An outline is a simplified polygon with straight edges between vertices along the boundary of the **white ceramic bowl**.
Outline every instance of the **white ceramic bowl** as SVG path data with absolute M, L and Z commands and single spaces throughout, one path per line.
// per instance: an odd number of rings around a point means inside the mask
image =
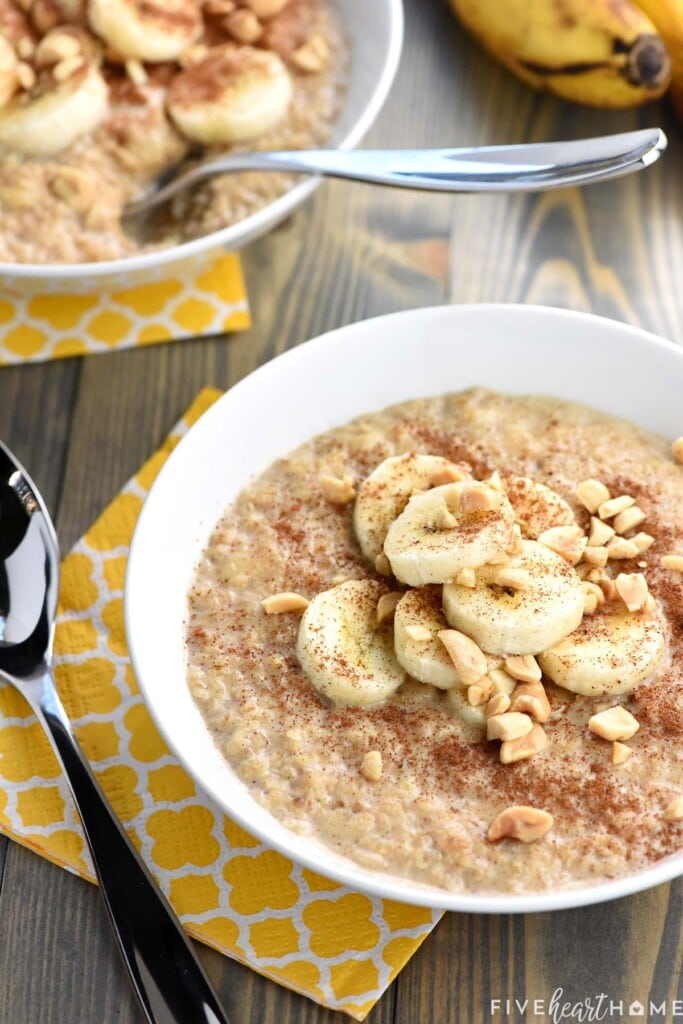
M 110 290 L 140 284 L 205 261 L 211 251 L 222 249 L 236 250 L 268 231 L 294 211 L 322 181 L 320 177 L 309 177 L 302 180 L 279 198 L 236 224 L 206 236 L 165 249 L 109 261 L 73 264 L 16 264 L 0 262 L 0 287 L 22 293 Z M 335 0 L 351 47 L 350 81 L 344 108 L 335 125 L 327 146 L 344 149 L 355 147 L 372 125 L 385 101 L 397 70 L 403 39 L 403 15 L 402 0 Z
M 143 508 L 130 551 L 125 598 L 126 627 L 134 669 L 156 724 L 172 749 L 201 786 L 226 813 L 266 843 L 315 870 L 342 881 L 353 888 L 408 902 L 471 912 L 519 912 L 571 907 L 623 896 L 683 874 L 683 851 L 644 871 L 603 884 L 532 896 L 462 895 L 429 888 L 364 869 L 285 829 L 255 802 L 216 750 L 186 685 L 183 633 L 187 591 L 196 562 L 220 513 L 253 476 L 315 434 L 401 400 L 482 385 L 513 393 L 540 393 L 580 401 L 627 418 L 672 439 L 681 433 L 680 396 L 683 392 L 683 350 L 635 328 L 601 318 L 542 307 L 500 305 L 423 308 L 368 320 L 333 331 L 272 360 L 233 388 L 208 411 L 175 450 L 161 472 Z

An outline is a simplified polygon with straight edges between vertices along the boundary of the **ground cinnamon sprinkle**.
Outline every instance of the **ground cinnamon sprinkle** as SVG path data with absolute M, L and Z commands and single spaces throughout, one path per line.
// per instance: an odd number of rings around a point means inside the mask
M 683 548 L 683 472 L 672 463 L 665 444 L 644 447 L 643 433 L 594 412 L 545 400 L 495 396 L 479 389 L 454 398 L 415 402 L 320 437 L 258 479 L 217 527 L 214 557 L 206 557 L 191 590 L 187 632 L 190 687 L 222 751 L 257 798 L 291 828 L 318 833 L 332 847 L 364 864 L 451 889 L 520 891 L 561 887 L 618 876 L 681 849 L 683 823 L 662 821 L 665 808 L 683 787 L 680 741 L 683 731 L 683 578 L 660 567 L 659 555 Z M 457 717 L 446 693 L 408 680 L 385 705 L 372 708 L 336 707 L 316 693 L 294 657 L 298 624 L 294 617 L 258 615 L 259 602 L 269 595 L 292 590 L 310 599 L 339 578 L 382 579 L 361 556 L 352 526 L 353 507 L 327 503 L 320 494 L 319 475 L 322 471 L 361 482 L 385 457 L 409 452 L 442 456 L 484 478 L 497 469 L 547 483 L 572 506 L 583 529 L 590 529 L 590 515 L 574 498 L 577 483 L 590 477 L 604 481 L 612 496 L 630 494 L 647 516 L 642 528 L 656 538 L 652 548 L 636 559 L 618 562 L 617 572 L 642 572 L 668 619 L 669 660 L 656 683 L 646 682 L 620 699 L 641 723 L 626 764 L 612 765 L 610 744 L 589 732 L 586 722 L 602 702 L 545 684 L 552 714 L 544 725 L 549 745 L 534 757 L 511 764 L 500 764 L 499 743 L 482 740 L 481 730 Z M 533 806 L 554 815 L 553 829 L 541 840 L 521 849 L 505 839 L 492 850 L 486 839 L 487 825 L 503 808 L 515 805 Z M 371 750 L 381 757 L 381 776 L 369 782 L 359 769 Z M 248 578 L 243 586 L 224 583 L 242 573 Z

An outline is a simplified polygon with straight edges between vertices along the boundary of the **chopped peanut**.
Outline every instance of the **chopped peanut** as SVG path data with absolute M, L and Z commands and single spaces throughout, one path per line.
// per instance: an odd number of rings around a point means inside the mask
M 323 70 L 329 61 L 330 53 L 329 46 L 324 36 L 318 33 L 314 33 L 299 47 L 292 54 L 292 62 L 302 71 L 313 73 Z
M 490 842 L 495 842 L 504 838 L 512 838 L 528 843 L 538 840 L 548 832 L 553 824 L 553 816 L 548 812 L 529 806 L 520 805 L 507 808 L 496 816 L 489 826 L 487 837 Z
M 677 821 L 683 819 L 683 796 L 678 796 L 671 801 L 664 812 L 664 817 L 666 820 Z
M 487 485 L 497 491 L 504 493 L 505 489 L 502 479 L 498 470 L 495 470 L 487 480 L 485 481 Z
M 579 526 L 556 526 L 543 531 L 537 538 L 539 543 L 543 544 L 565 559 L 572 565 L 576 565 L 581 559 L 587 544 L 587 539 Z
M 683 437 L 679 437 L 671 444 L 671 454 L 675 461 L 679 463 L 683 463 Z
M 616 705 L 592 716 L 588 723 L 590 731 L 599 736 L 610 741 L 630 739 L 640 728 L 639 723 L 629 711 L 621 705 Z
M 672 554 L 662 556 L 660 560 L 663 567 L 670 570 L 678 572 L 683 572 L 683 555 Z
M 392 569 L 388 558 L 382 550 L 375 558 L 375 568 L 378 574 L 386 576 L 392 575 Z
M 517 655 L 506 658 L 504 664 L 505 670 L 514 678 L 524 682 L 531 682 L 540 681 L 542 674 L 540 667 L 533 655 Z
M 491 688 L 488 679 L 482 678 L 478 683 L 470 685 L 467 690 L 467 701 L 470 706 L 475 707 L 479 707 L 488 701 L 491 692 Z
M 402 592 L 390 592 L 384 594 L 379 598 L 376 610 L 376 619 L 378 626 L 393 617 L 398 603 L 403 595 Z
M 361 764 L 360 771 L 364 778 L 369 781 L 378 781 L 382 775 L 383 765 L 381 752 L 377 750 L 371 750 L 364 754 Z
M 507 567 L 503 567 L 495 573 L 492 582 L 496 585 L 517 591 L 529 589 L 531 578 L 528 570 L 521 568 Z
M 469 685 L 477 682 L 486 674 L 488 665 L 485 655 L 472 639 L 459 631 L 451 629 L 439 631 L 437 635 L 446 649 L 463 683 Z
M 539 723 L 544 723 L 550 718 L 551 712 L 550 704 L 544 687 L 539 681 L 518 685 L 511 696 L 510 710 L 526 713 Z
M 501 763 L 506 764 L 529 758 L 534 756 L 545 748 L 547 744 L 547 735 L 540 724 L 535 723 L 529 733 L 517 739 L 504 741 L 501 745 L 499 755 Z
M 487 725 L 487 739 L 504 741 L 515 740 L 528 734 L 532 730 L 534 723 L 532 719 L 524 713 L 508 711 L 488 718 Z
M 268 597 L 261 601 L 261 605 L 267 614 L 279 614 L 289 612 L 295 612 L 304 611 L 309 604 L 309 600 L 302 595 L 292 592 L 282 592 Z
M 624 534 L 630 530 L 635 529 L 643 523 L 646 517 L 644 512 L 635 504 L 616 515 L 613 520 L 614 529 L 619 534 Z
M 613 527 L 592 515 L 591 520 L 591 527 L 588 540 L 588 545 L 600 547 L 605 545 L 614 535 L 615 531 Z
M 578 484 L 576 491 L 577 496 L 579 500 L 589 512 L 595 513 L 600 505 L 609 500 L 610 494 L 606 486 L 600 481 L 593 479 L 588 479 Z
M 598 508 L 598 516 L 602 519 L 609 519 L 629 508 L 635 504 L 635 499 L 626 495 L 622 495 L 605 501 Z
M 501 693 L 495 693 L 488 701 L 486 708 L 485 713 L 487 719 L 492 717 L 501 715 L 508 711 L 511 703 L 510 698 L 507 694 Z
M 348 476 L 344 477 L 339 477 L 329 474 L 321 474 L 319 481 L 322 493 L 325 499 L 333 504 L 345 505 L 349 503 L 355 498 L 356 494 L 352 479 Z
M 641 573 L 627 574 L 621 573 L 616 577 L 615 584 L 617 592 L 624 602 L 628 610 L 632 612 L 638 611 L 643 609 L 646 603 L 649 592 L 647 582 L 645 576 Z
M 454 580 L 456 584 L 472 589 L 472 588 L 476 587 L 476 573 L 474 569 L 466 567 L 459 571 Z
M 263 33 L 263 27 L 253 11 L 242 8 L 238 8 L 223 20 L 222 25 L 237 42 L 248 44 L 256 42 Z
M 639 553 L 638 549 L 632 541 L 621 537 L 616 536 L 605 545 L 609 559 L 631 559 L 636 557 Z
M 592 566 L 604 567 L 608 560 L 608 551 L 606 547 L 602 546 L 597 546 L 587 545 L 583 551 L 582 560 L 585 563 Z
M 620 765 L 626 762 L 632 755 L 632 749 L 618 741 L 613 741 L 611 759 L 613 765 Z
M 595 613 L 598 607 L 598 599 L 594 593 L 584 591 L 583 610 L 584 615 L 591 615 Z
M 645 532 L 640 532 L 629 539 L 637 548 L 639 553 L 642 553 L 650 548 L 654 542 L 654 538 Z
M 500 507 L 501 497 L 499 492 L 481 482 L 476 482 L 462 490 L 460 497 L 460 510 L 465 515 L 491 511 Z
M 437 510 L 434 519 L 434 525 L 437 530 L 451 530 L 457 526 L 457 519 L 445 504 Z
M 470 478 L 471 475 L 465 470 L 453 464 L 442 468 L 436 471 L 430 479 L 430 486 L 434 487 L 462 481 Z
M 513 678 L 502 668 L 491 668 L 488 673 L 488 677 L 492 685 L 492 690 L 494 694 L 502 693 L 509 696 L 515 689 L 517 681 Z

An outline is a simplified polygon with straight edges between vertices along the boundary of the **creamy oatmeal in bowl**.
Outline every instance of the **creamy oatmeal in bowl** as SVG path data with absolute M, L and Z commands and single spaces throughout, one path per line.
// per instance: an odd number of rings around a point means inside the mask
M 353 884 L 399 898 L 460 909 L 538 909 L 608 898 L 672 876 L 683 869 L 683 698 L 679 621 L 683 591 L 683 475 L 674 417 L 636 403 L 628 420 L 621 414 L 639 389 L 623 374 L 620 395 L 588 395 L 576 370 L 564 373 L 589 345 L 596 369 L 646 349 L 656 379 L 683 375 L 680 355 L 671 347 L 616 324 L 547 310 L 468 307 L 412 312 L 356 325 L 313 343 L 254 374 L 208 416 L 204 444 L 272 386 L 304 381 L 272 411 L 284 420 L 298 407 L 305 425 L 285 426 L 276 444 L 263 429 L 205 508 L 181 557 L 185 594 L 166 598 L 153 586 L 161 620 L 183 631 L 174 646 L 194 723 L 215 745 L 198 776 L 227 811 L 296 858 Z M 391 350 L 396 365 L 388 381 L 351 398 L 330 398 L 331 409 L 312 411 L 313 375 L 361 352 L 371 374 Z M 149 517 L 172 485 L 173 469 L 163 474 L 141 518 L 128 579 L 128 625 L 134 660 L 160 726 L 170 721 L 150 687 L 134 616 Z M 168 737 L 192 770 L 193 759 L 176 726 Z M 419 369 L 421 358 L 441 364 L 441 372 Z
M 383 0 L 366 18 L 359 0 L 178 0 L 155 7 L 132 0 L 1 0 L 0 19 L 0 271 L 23 280 L 31 269 L 93 267 L 93 273 L 134 271 L 221 245 L 242 244 L 285 216 L 315 188 L 314 180 L 290 175 L 248 172 L 217 178 L 159 216 L 121 226 L 121 209 L 126 200 L 147 189 L 159 172 L 187 157 L 200 159 L 220 151 L 356 145 L 374 119 L 389 89 L 400 51 L 402 22 L 399 0 Z

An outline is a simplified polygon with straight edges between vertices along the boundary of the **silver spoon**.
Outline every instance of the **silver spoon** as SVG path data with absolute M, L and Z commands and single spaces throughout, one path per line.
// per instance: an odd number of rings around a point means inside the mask
M 25 697 L 45 729 L 69 783 L 82 822 L 105 903 L 122 954 L 147 1021 L 153 1024 L 230 1024 L 192 948 L 172 910 L 110 808 L 78 744 L 56 690 L 51 671 L 53 633 L 58 591 L 59 551 L 55 532 L 48 511 L 28 474 L 4 445 L 0 444 L 0 677 L 13 684 Z
M 371 183 L 447 192 L 533 191 L 587 183 L 614 177 L 642 168 L 656 161 L 668 143 L 662 129 L 653 128 L 607 136 L 572 141 L 453 149 L 393 150 L 303 150 L 297 151 L 232 153 L 208 160 L 183 172 L 184 161 L 162 173 L 150 190 L 124 207 L 123 217 L 137 216 L 170 199 L 179 192 L 218 174 L 247 170 L 292 172 L 352 179 Z

